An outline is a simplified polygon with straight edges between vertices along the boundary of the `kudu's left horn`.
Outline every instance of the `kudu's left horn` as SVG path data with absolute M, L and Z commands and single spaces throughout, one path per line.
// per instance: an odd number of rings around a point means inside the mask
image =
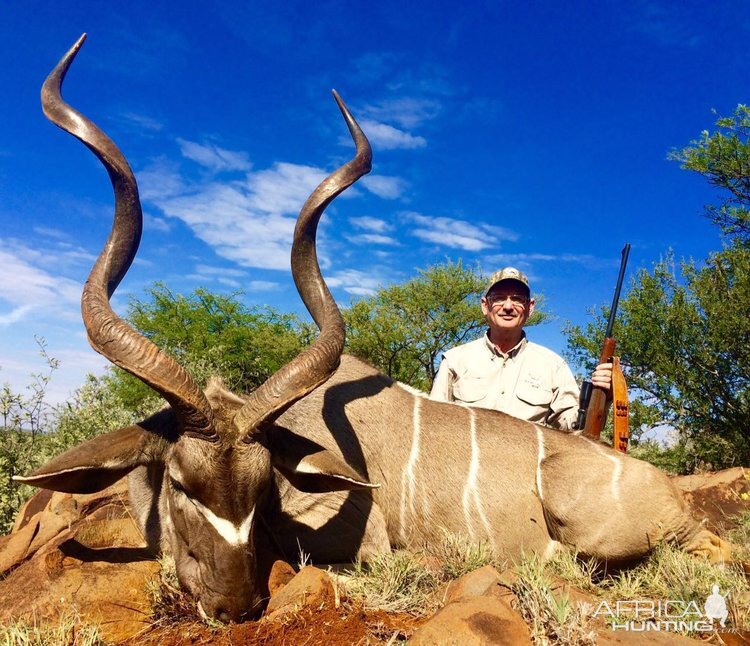
M 83 319 L 89 341 L 93 348 L 109 360 L 149 385 L 167 400 L 175 412 L 184 433 L 211 440 L 217 439 L 212 411 L 203 393 L 183 367 L 116 315 L 112 310 L 109 299 L 130 267 L 139 246 L 142 228 L 142 212 L 135 178 L 125 158 L 112 140 L 87 118 L 65 102 L 61 95 L 61 87 L 67 71 L 86 38 L 85 33 L 65 55 L 43 83 L 41 94 L 44 113 L 53 123 L 82 141 L 100 160 L 108 172 L 114 190 L 115 202 L 114 222 L 108 239 L 94 266 L 84 287 L 81 303 Z
M 235 424 L 247 441 L 253 433 L 274 420 L 287 408 L 326 381 L 338 367 L 345 342 L 345 328 L 342 316 L 321 274 L 316 251 L 316 235 L 318 223 L 325 209 L 338 195 L 371 170 L 371 147 L 365 135 L 335 90 L 333 94 L 345 120 L 356 147 L 355 156 L 320 183 L 305 203 L 299 215 L 294 235 L 291 260 L 292 274 L 300 296 L 321 332 L 314 343 L 275 373 L 255 391 L 235 416 Z

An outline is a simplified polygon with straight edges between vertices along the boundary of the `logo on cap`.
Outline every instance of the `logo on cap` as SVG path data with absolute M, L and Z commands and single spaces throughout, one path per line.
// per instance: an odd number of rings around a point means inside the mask
M 521 283 L 530 291 L 529 281 L 526 275 L 519 270 L 513 267 L 505 267 L 493 273 L 485 291 L 486 295 L 495 284 L 504 280 L 514 280 Z

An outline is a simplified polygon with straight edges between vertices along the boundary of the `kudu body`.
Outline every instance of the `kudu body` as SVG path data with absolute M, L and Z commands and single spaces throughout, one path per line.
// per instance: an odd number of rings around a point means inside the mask
M 86 492 L 98 490 L 129 473 L 131 504 L 150 543 L 174 554 L 180 581 L 196 598 L 203 613 L 225 620 L 239 620 L 257 614 L 261 605 L 256 553 L 261 541 L 294 556 L 300 548 L 319 561 L 342 561 L 399 546 L 422 547 L 440 542 L 444 530 L 488 542 L 499 557 L 515 558 L 533 551 L 547 556 L 561 543 L 597 559 L 620 563 L 644 557 L 660 540 L 673 540 L 690 551 L 703 552 L 717 560 L 728 555 L 726 544 L 691 519 L 678 492 L 658 469 L 584 438 L 547 429 L 492 411 L 431 401 L 352 357 L 342 357 L 344 322 L 321 276 L 316 258 L 315 236 L 318 219 L 331 200 L 370 169 L 370 145 L 345 107 L 338 101 L 357 148 L 356 156 L 319 185 L 300 213 L 292 249 L 292 271 L 299 293 L 322 332 L 314 344 L 245 399 L 236 396 L 213 383 L 204 394 L 176 362 L 143 338 L 113 313 L 108 300 L 134 258 L 140 237 L 141 214 L 135 179 L 119 149 L 94 125 L 63 102 L 59 92 L 64 75 L 84 39 L 79 40 L 51 74 L 41 91 L 45 112 L 52 121 L 85 142 L 106 166 L 114 186 L 116 205 L 113 231 L 85 286 L 82 301 L 84 320 L 92 347 L 160 392 L 171 406 L 137 425 L 97 437 L 60 455 L 21 481 L 59 491 Z

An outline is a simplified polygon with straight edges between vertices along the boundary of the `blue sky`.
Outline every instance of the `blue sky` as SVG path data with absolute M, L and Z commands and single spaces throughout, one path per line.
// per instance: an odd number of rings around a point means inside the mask
M 83 145 L 45 121 L 39 103 L 40 84 L 60 57 L 83 31 L 89 37 L 66 78 L 65 98 L 102 127 L 121 147 L 139 179 L 146 226 L 138 258 L 113 301 L 120 312 L 155 279 L 184 294 L 199 286 L 222 291 L 243 290 L 247 304 L 269 304 L 285 311 L 301 311 L 288 269 L 290 238 L 297 211 L 318 180 L 351 155 L 352 146 L 329 90 L 336 87 L 359 121 L 373 145 L 373 173 L 331 206 L 322 226 L 318 247 L 329 284 L 342 306 L 382 285 L 407 280 L 419 269 L 448 258 L 478 265 L 487 273 L 511 263 L 526 271 L 556 319 L 531 331 L 532 338 L 558 351 L 564 350 L 563 323 L 587 321 L 587 308 L 610 302 L 623 243 L 633 243 L 628 277 L 659 260 L 670 246 L 678 256 L 701 258 L 722 245 L 718 233 L 699 213 L 715 197 L 704 181 L 665 159 L 669 150 L 686 144 L 721 115 L 748 100 L 750 7 L 746 2 L 410 2 L 132 2 L 116 5 L 100 2 L 5 2 L 0 10 L 2 124 L 0 142 L 0 380 L 20 389 L 42 365 L 33 335 L 46 337 L 49 353 L 63 363 L 51 387 L 52 399 L 62 400 L 91 371 L 100 372 L 107 363 L 88 348 L 78 308 L 81 286 L 107 235 L 112 213 L 111 189 L 103 168 Z

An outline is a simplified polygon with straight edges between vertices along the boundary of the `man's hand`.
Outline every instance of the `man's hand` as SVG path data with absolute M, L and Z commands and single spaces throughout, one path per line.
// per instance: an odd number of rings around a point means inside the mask
M 608 400 L 612 398 L 612 373 L 613 363 L 603 363 L 598 365 L 592 374 L 591 381 L 593 385 L 606 391 Z

